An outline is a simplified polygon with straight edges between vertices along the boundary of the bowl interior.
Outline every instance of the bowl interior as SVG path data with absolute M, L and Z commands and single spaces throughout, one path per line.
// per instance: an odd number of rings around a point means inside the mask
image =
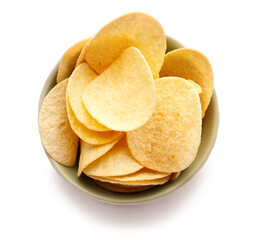
M 97 185 L 94 181 L 82 174 L 78 179 L 77 174 L 78 163 L 73 167 L 66 167 L 58 163 L 54 160 L 46 153 L 52 165 L 61 176 L 69 183 L 82 192 L 98 200 L 110 203 L 119 204 L 136 204 L 151 201 L 162 197 L 169 194 L 184 184 L 196 174 L 205 163 L 214 145 L 216 139 L 218 128 L 219 116 L 217 98 L 215 90 L 214 90 L 212 98 L 203 120 L 202 134 L 201 143 L 196 158 L 188 168 L 181 172 L 180 176 L 175 181 L 167 183 L 163 185 L 154 187 L 144 191 L 136 193 L 118 193 L 107 190 Z M 59 63 L 58 62 L 51 72 L 42 90 L 39 102 L 39 111 L 41 106 L 41 105 L 44 98 L 47 94 L 56 84 L 56 77 Z M 173 38 L 167 36 L 167 52 L 175 49 L 185 47 Z

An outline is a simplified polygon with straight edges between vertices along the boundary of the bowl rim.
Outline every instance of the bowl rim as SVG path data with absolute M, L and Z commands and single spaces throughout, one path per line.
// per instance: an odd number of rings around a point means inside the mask
M 214 105 L 214 114 L 212 134 L 209 141 L 208 141 L 204 156 L 204 161 L 201 161 L 197 166 L 196 170 L 190 174 L 186 175 L 182 182 L 179 182 L 172 187 L 165 189 L 161 191 L 157 191 L 151 195 L 143 195 L 142 197 L 129 199 L 129 198 L 119 199 L 121 198 L 113 198 L 103 194 L 99 194 L 91 191 L 86 188 L 83 188 L 78 184 L 73 181 L 67 177 L 64 171 L 62 171 L 60 167 L 58 167 L 59 163 L 58 163 L 50 157 L 43 146 L 43 148 L 52 166 L 63 179 L 81 192 L 92 198 L 102 202 L 118 205 L 131 205 L 140 204 L 148 202 L 151 202 L 164 197 L 168 195 L 187 183 L 192 177 L 194 177 L 207 161 L 208 158 L 215 144 L 217 138 L 219 123 L 219 111 L 217 95 L 214 88 L 210 104 L 213 103 Z M 53 83 L 53 78 L 57 79 L 56 78 L 58 68 L 60 61 L 58 61 L 48 76 L 43 86 L 40 96 L 38 104 L 38 118 L 41 106 L 41 105 L 45 97 L 51 88 L 58 83 Z M 176 46 L 180 47 L 186 47 L 175 39 L 169 36 L 166 36 L 168 40 L 173 42 Z

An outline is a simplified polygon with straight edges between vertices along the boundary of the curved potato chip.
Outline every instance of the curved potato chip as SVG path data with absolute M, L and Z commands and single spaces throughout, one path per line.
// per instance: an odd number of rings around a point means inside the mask
M 100 145 L 112 142 L 113 141 L 123 134 L 122 132 L 112 131 L 100 132 L 92 130 L 91 130 L 78 121 L 75 116 L 69 102 L 68 97 L 67 95 L 66 98 L 66 105 L 68 118 L 71 126 L 73 130 L 78 136 L 79 138 L 88 143 L 96 145 Z
M 192 80 L 188 80 L 188 82 L 192 84 L 195 88 L 197 90 L 198 94 L 201 94 L 202 92 L 202 88 Z
M 91 163 L 103 155 L 107 152 L 121 139 L 123 135 L 122 135 L 117 139 L 113 141 L 113 142 L 102 145 L 95 145 L 89 144 L 81 140 L 80 143 L 80 155 L 78 171 L 77 175 L 80 176 L 83 170 Z
M 91 38 L 88 38 L 88 40 L 85 44 L 82 50 L 81 51 L 79 56 L 76 62 L 76 66 L 74 67 L 76 67 L 80 64 L 84 62 L 85 62 L 85 48 L 87 47 L 89 40 L 93 37 L 89 37 Z
M 71 127 L 68 119 L 66 110 L 65 106 L 66 102 L 66 93 L 67 79 L 54 87 L 47 95 L 43 101 L 40 111 L 39 116 L 39 130 L 42 143 L 47 153 L 56 161 L 66 166 L 73 166 L 76 160 L 77 151 L 78 145 L 78 137 L 73 131 Z
M 179 176 L 180 174 L 180 172 L 175 172 L 171 174 L 170 179 L 172 181 L 176 180 Z
M 213 92 L 214 79 L 213 72 L 211 65 L 208 59 L 200 52 L 196 50 L 187 48 L 182 48 L 180 49 L 174 50 L 166 54 L 162 68 L 160 72 L 160 77 L 174 76 L 192 80 L 196 83 L 202 88 L 202 92 L 200 95 L 200 99 L 202 107 L 202 117 L 204 117 L 207 108 L 210 102 L 211 97 Z
M 132 173 L 134 173 L 144 167 L 142 165 L 137 162 L 131 154 L 127 146 L 126 138 L 124 136 L 115 146 L 104 155 L 100 157 L 100 158 L 93 162 L 87 167 L 82 171 L 87 175 L 100 176 L 98 177 L 115 176 L 126 175 Z
M 69 99 L 70 104 L 74 114 L 78 121 L 80 122 L 88 128 L 92 130 L 99 131 L 108 131 L 112 129 L 110 129 L 97 122 L 88 112 L 83 103 L 82 98 L 82 93 L 85 87 L 89 83 L 95 78 L 98 76 L 88 65 L 87 63 L 81 63 L 73 72 L 69 79 L 67 88 L 67 92 Z
M 178 172 L 189 166 L 195 158 L 201 139 L 201 129 L 202 119 L 201 106 L 199 96 L 194 87 L 185 79 L 174 77 L 159 78 L 155 81 L 156 87 L 156 106 L 155 111 L 151 119 L 139 129 L 133 131 L 127 132 L 127 143 L 130 150 L 135 159 L 147 168 L 162 172 L 166 172 L 170 173 L 174 172 Z
M 134 192 L 138 192 L 146 190 L 152 187 L 153 187 L 153 185 L 141 186 L 133 186 L 117 184 L 107 183 L 109 182 L 104 182 L 97 180 L 94 179 L 94 182 L 100 186 L 108 190 L 116 192 L 129 193 Z
M 154 78 L 156 78 L 162 66 L 166 49 L 166 37 L 163 29 L 159 22 L 151 16 L 146 14 L 136 12 L 123 15 L 104 26 L 90 41 L 85 51 L 85 60 L 99 75 L 110 66 L 120 55 L 126 48 L 133 46 L 139 49 L 146 59 L 153 74 Z
M 146 168 L 142 168 L 142 169 L 134 173 L 128 175 L 118 176 L 108 177 L 108 179 L 110 179 L 120 181 L 133 181 L 150 180 L 157 179 L 165 177 L 171 175 L 168 173 L 164 173 L 151 170 Z
M 86 43 L 87 41 L 88 43 L 89 38 L 87 39 L 85 39 L 75 44 L 66 51 L 63 55 L 60 61 L 60 62 L 57 75 L 57 83 L 59 83 L 70 76 L 75 68 L 77 60 L 79 56 L 81 51 Z
M 131 181 L 121 181 L 110 179 L 106 177 L 101 177 L 89 175 L 88 176 L 94 179 L 99 180 L 103 182 L 107 182 L 109 183 L 122 185 L 133 186 L 139 186 L 156 185 L 161 185 L 169 181 L 170 177 L 169 175 L 165 177 L 157 179 L 149 180 Z
M 137 128 L 143 125 L 150 117 L 154 111 L 155 99 L 155 86 L 152 74 L 145 59 L 139 50 L 133 46 L 124 51 L 116 61 L 105 71 L 86 86 L 82 95 L 83 101 L 85 106 L 88 111 L 97 121 L 111 129 L 118 131 L 129 131 Z

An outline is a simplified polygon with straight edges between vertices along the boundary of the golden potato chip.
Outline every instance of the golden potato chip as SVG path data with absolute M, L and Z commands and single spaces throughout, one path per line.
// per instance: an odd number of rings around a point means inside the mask
M 81 51 L 76 63 L 76 66 L 74 67 L 76 67 L 80 64 L 84 62 L 85 62 L 85 48 L 87 47 L 89 40 L 93 37 L 89 37 L 91 38 L 88 38 L 88 40 L 85 44 L 82 50 Z
M 66 166 L 73 166 L 76 160 L 77 151 L 78 145 L 78 137 L 73 131 L 71 127 L 68 119 L 65 105 L 66 101 L 66 88 L 68 80 L 64 80 L 59 84 L 54 87 L 47 95 L 43 101 L 40 111 L 39 116 L 39 130 L 41 138 L 42 143 L 47 153 L 56 161 Z
M 125 175 L 136 172 L 137 171 L 144 167 L 143 166 L 137 162 L 131 154 L 127 146 L 125 135 L 116 145 L 105 154 L 95 161 L 91 163 L 88 167 L 86 167 L 83 171 L 86 175 L 90 175 L 102 177 L 111 176 L 116 176 Z
M 88 128 L 92 130 L 99 131 L 108 131 L 111 130 L 96 121 L 88 112 L 83 103 L 82 98 L 82 93 L 86 85 L 92 81 L 92 80 L 98 76 L 88 65 L 87 63 L 81 63 L 73 72 L 69 79 L 69 80 L 67 88 L 67 92 L 69 99 L 70 104 L 74 114 L 78 121 L 85 125 Z
M 154 114 L 148 122 L 138 129 L 126 133 L 128 146 L 132 154 L 138 162 L 140 162 L 143 166 L 156 171 L 172 173 L 173 172 L 178 172 L 186 168 L 191 164 L 195 157 L 201 140 L 201 131 L 202 117 L 201 106 L 199 96 L 194 86 L 184 79 L 176 77 L 168 77 L 164 78 L 160 78 L 155 81 L 156 87 L 156 106 Z
M 86 39 L 85 39 L 75 44 L 66 51 L 63 55 L 60 61 L 60 62 L 57 75 L 57 83 L 59 83 L 70 76 L 75 68 L 77 60 L 79 56 L 81 51 L 83 48 L 85 44 L 89 39 L 90 38 Z
M 121 181 L 110 179 L 107 177 L 101 177 L 89 175 L 88 176 L 96 180 L 103 181 L 101 182 L 106 182 L 115 184 L 131 186 L 139 186 L 156 185 L 161 185 L 169 181 L 170 177 L 169 175 L 165 177 L 157 179 L 150 180 L 146 180 L 130 181 Z
M 194 86 L 198 93 L 199 94 L 203 93 L 202 92 L 202 88 L 192 80 L 188 80 L 188 82 L 189 82 Z
M 175 172 L 171 174 L 170 179 L 172 181 L 176 180 L 179 176 L 180 174 L 180 172 Z
M 105 71 L 86 86 L 82 95 L 84 104 L 89 113 L 99 122 L 103 125 L 111 129 L 118 131 L 129 131 L 137 128 L 143 125 L 150 117 L 154 111 L 155 99 L 155 86 L 151 71 L 141 52 L 136 47 L 130 47 L 124 51 L 116 61 Z
M 100 145 L 112 142 L 113 141 L 123 134 L 122 132 L 112 131 L 100 132 L 92 130 L 91 130 L 78 121 L 75 116 L 69 102 L 68 96 L 66 96 L 66 105 L 68 117 L 71 126 L 73 130 L 78 136 L 81 139 L 87 143 L 93 144 L 96 145 Z
M 142 168 L 142 169 L 134 173 L 126 175 L 121 176 L 117 176 L 109 177 L 107 178 L 110 179 L 120 181 L 133 181 L 150 180 L 157 179 L 165 177 L 171 174 L 167 173 L 164 173 L 151 170 L 146 168 Z
M 160 77 L 174 76 L 192 80 L 196 83 L 202 88 L 202 92 L 200 95 L 200 99 L 202 107 L 202 117 L 204 117 L 207 108 L 210 102 L 211 97 L 213 92 L 214 79 L 213 72 L 211 65 L 208 59 L 201 53 L 199 51 L 187 48 L 180 49 L 174 50 L 166 54 L 162 68 L 160 72 Z
M 139 49 L 144 56 L 152 71 L 154 78 L 156 78 L 162 66 L 166 49 L 166 37 L 163 28 L 157 20 L 147 14 L 141 13 L 128 13 L 112 21 L 101 29 L 88 43 L 88 45 L 85 50 L 85 60 L 99 75 L 110 66 L 120 55 L 127 47 L 133 46 Z
M 121 139 L 123 135 L 121 135 L 121 136 L 112 142 L 102 145 L 95 145 L 89 144 L 81 140 L 80 143 L 80 155 L 78 171 L 77 175 L 80 176 L 83 170 L 91 163 L 103 155 L 107 152 Z
M 148 189 L 152 187 L 153 187 L 153 185 L 139 186 L 133 186 L 117 184 L 107 183 L 109 182 L 103 182 L 98 180 L 94 180 L 95 183 L 104 188 L 111 191 L 118 192 L 126 193 L 137 192 L 143 191 Z
M 88 41 L 83 48 L 77 60 L 76 64 L 75 68 L 76 67 L 82 63 L 85 62 L 85 55 L 84 57 L 85 53 L 85 49 L 88 43 Z

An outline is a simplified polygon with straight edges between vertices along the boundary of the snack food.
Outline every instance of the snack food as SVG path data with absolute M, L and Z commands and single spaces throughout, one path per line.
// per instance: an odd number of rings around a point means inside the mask
M 78 137 L 89 144 L 100 145 L 112 142 L 123 134 L 122 132 L 112 131 L 108 131 L 102 132 L 91 130 L 77 120 L 70 105 L 68 97 L 66 97 L 66 105 L 68 118 L 71 126 L 73 130 L 77 135 Z
M 110 66 L 120 55 L 124 50 L 131 46 L 138 48 L 144 56 L 152 71 L 154 78 L 158 78 L 158 74 L 162 66 L 166 48 L 166 40 L 164 30 L 158 21 L 145 13 L 136 12 L 134 13 L 130 13 L 123 15 L 107 24 L 91 39 L 85 51 L 85 60 L 99 75 Z
M 75 67 L 76 67 L 80 64 L 84 62 L 85 62 L 85 50 L 87 46 L 89 41 L 92 37 L 91 37 L 87 39 L 86 43 L 85 43 L 83 48 L 80 53 L 78 59 L 77 59 Z
M 153 187 L 153 185 L 141 186 L 134 186 L 119 184 L 115 184 L 107 182 L 104 182 L 97 180 L 94 179 L 94 182 L 105 189 L 116 192 L 127 193 L 131 193 L 143 191 L 148 189 L 152 187 Z
M 162 178 L 150 180 L 145 180 L 127 181 L 120 181 L 107 178 L 94 176 L 88 175 L 92 178 L 98 180 L 102 182 L 106 182 L 115 184 L 131 186 L 146 186 L 157 185 L 161 185 L 169 181 L 170 177 L 171 176 L 167 176 Z
M 156 171 L 172 173 L 181 171 L 188 167 L 191 164 L 195 157 L 201 140 L 201 126 L 202 122 L 201 117 L 201 106 L 199 96 L 194 86 L 184 79 L 175 77 L 164 77 L 156 80 L 156 104 L 155 111 L 150 120 L 140 128 L 136 130 L 127 133 L 127 141 L 129 149 L 136 160 L 146 167 Z
M 83 173 L 101 186 L 112 191 L 129 193 L 141 191 L 176 180 L 179 176 L 195 159 L 201 139 L 202 117 L 208 106 L 213 91 L 213 75 L 210 63 L 203 54 L 195 50 L 185 48 L 171 51 L 165 55 L 166 41 L 164 32 L 160 24 L 152 17 L 142 13 L 126 14 L 104 26 L 97 34 L 76 44 L 64 53 L 59 67 L 57 80 L 58 84 L 48 93 L 44 100 L 39 113 L 39 130 L 43 145 L 50 156 L 58 162 L 66 166 L 73 166 L 77 158 L 79 162 L 72 170 L 73 174 L 77 169 L 77 178 Z M 63 81 L 63 76 L 70 77 Z M 78 142 L 81 146 L 78 152 Z
M 41 107 L 39 115 L 39 130 L 41 138 L 42 143 L 46 151 L 53 159 L 62 164 L 66 166 L 73 166 L 76 160 L 78 144 L 78 137 L 73 131 L 71 127 L 68 119 L 65 105 L 66 103 L 66 89 L 68 78 L 59 84 L 54 87 L 48 94 L 44 100 Z
M 97 121 L 111 129 L 118 131 L 130 131 L 143 125 L 150 117 L 154 111 L 155 99 L 155 86 L 151 71 L 145 59 L 139 50 L 134 47 L 130 47 L 125 50 L 122 53 L 110 67 L 87 85 L 84 89 L 82 96 L 84 105 L 88 111 Z
M 80 122 L 88 128 L 92 130 L 99 131 L 109 131 L 112 130 L 104 126 L 95 120 L 88 112 L 83 103 L 82 98 L 82 93 L 85 87 L 94 79 L 98 76 L 88 65 L 87 63 L 81 63 L 73 72 L 69 79 L 68 85 L 67 88 L 67 95 L 69 99 L 70 104 L 74 114 L 78 121 Z
M 69 78 L 75 68 L 78 58 L 84 46 L 88 41 L 91 38 L 87 38 L 75 44 L 66 51 L 63 55 L 60 61 L 59 67 L 57 75 L 57 80 L 56 78 L 57 83 L 59 83 L 67 78 Z
M 204 117 L 207 108 L 210 102 L 211 97 L 213 92 L 213 71 L 210 63 L 208 59 L 200 52 L 196 50 L 188 48 L 182 48 L 170 52 L 166 54 L 164 62 L 162 68 L 160 72 L 160 77 L 174 76 L 192 80 L 196 83 L 202 88 L 202 92 L 200 95 L 200 99 L 202 107 L 202 117 Z
M 123 182 L 132 181 L 140 181 L 149 180 L 160 179 L 166 177 L 170 175 L 169 173 L 166 173 L 154 171 L 151 170 L 146 168 L 142 168 L 142 169 L 136 172 L 131 174 L 127 174 L 122 176 L 116 176 L 108 177 L 108 179 L 110 179 Z
M 138 171 L 143 168 L 143 166 L 137 162 L 131 154 L 127 146 L 127 144 L 125 136 L 119 141 L 119 142 L 114 145 L 112 149 L 110 149 L 107 153 L 100 157 L 89 165 L 83 171 L 86 175 L 90 175 L 94 177 L 98 177 L 119 176 L 125 175 L 137 172 Z
M 198 94 L 201 94 L 202 92 L 202 88 L 192 80 L 188 80 L 188 82 L 192 84 L 195 88 L 197 90 Z
M 107 152 L 120 140 L 123 135 L 120 136 L 120 137 L 113 141 L 109 143 L 101 145 L 97 145 L 89 144 L 81 140 L 80 141 L 80 153 L 79 166 L 77 175 L 80 176 L 82 172 L 88 165 L 102 156 Z

